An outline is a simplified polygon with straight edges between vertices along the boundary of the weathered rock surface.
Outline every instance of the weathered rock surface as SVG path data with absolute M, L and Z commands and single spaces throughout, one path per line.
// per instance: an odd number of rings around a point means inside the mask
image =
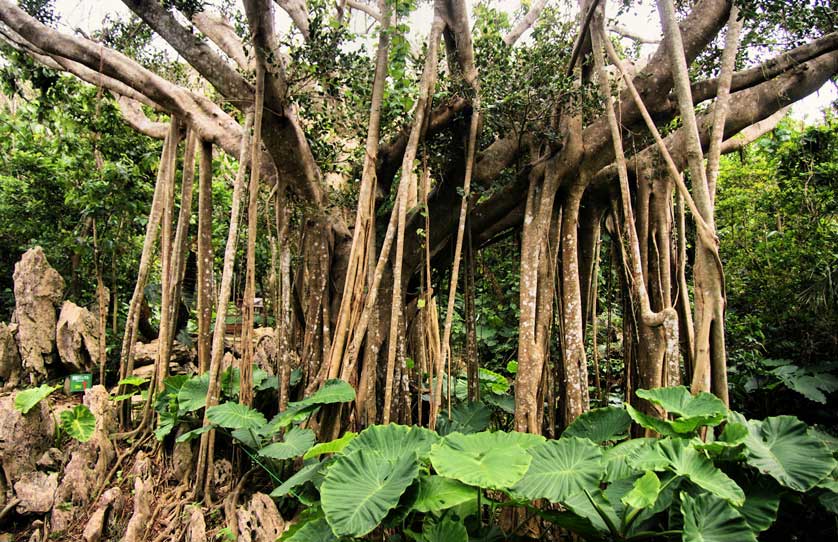
M 105 492 L 100 499 L 95 510 L 88 520 L 84 528 L 82 535 L 85 542 L 98 542 L 102 539 L 107 523 L 107 519 L 112 510 L 117 511 L 121 509 L 122 505 L 122 492 L 119 487 L 113 487 Z
M 142 540 L 150 519 L 153 496 L 153 481 L 151 477 L 151 464 L 149 458 L 141 451 L 137 457 L 132 473 L 136 476 L 134 482 L 134 500 L 133 513 L 128 523 L 124 537 L 122 538 L 123 542 L 137 542 Z
M 52 361 L 51 356 L 54 346 L 56 319 L 56 310 L 63 297 L 64 281 L 60 274 L 49 265 L 41 247 L 34 247 L 26 252 L 15 266 L 13 276 L 16 305 L 14 318 L 18 326 L 16 338 L 24 370 L 30 373 L 30 380 L 35 381 L 43 380 L 47 375 L 47 367 Z
M 54 426 L 46 400 L 33 408 L 25 415 L 14 409 L 14 398 L 16 394 L 10 394 L 0 397 L 0 458 L 4 479 L 12 485 L 36 469 L 37 463 L 44 453 L 52 446 Z
M 20 501 L 17 507 L 18 514 L 41 513 L 45 513 L 50 511 L 53 507 L 55 500 L 55 493 L 58 486 L 58 473 L 53 473 L 47 474 L 42 472 L 34 471 L 14 484 L 15 494 Z
M 70 301 L 65 301 L 62 306 L 55 332 L 57 350 L 62 363 L 70 372 L 90 372 L 101 364 L 98 342 L 99 342 L 98 319 L 88 309 L 81 307 Z
M 207 542 L 205 519 L 201 510 L 198 506 L 191 507 L 191 511 L 186 532 L 186 542 Z
M 135 367 L 147 365 L 155 363 L 158 354 L 159 342 L 155 339 L 148 343 L 136 342 L 134 348 Z M 177 341 L 173 341 L 170 359 L 170 363 L 175 362 L 181 364 L 191 363 L 195 359 L 195 354 L 194 350 L 183 344 Z
M 109 400 L 108 392 L 103 386 L 97 385 L 85 391 L 84 403 L 91 411 L 96 419 L 96 424 L 91 439 L 84 443 L 77 443 L 77 448 L 72 452 L 70 460 L 65 467 L 62 480 L 55 497 L 60 502 L 70 502 L 80 504 L 87 504 L 97 487 L 99 480 L 103 479 L 116 455 L 113 445 L 108 435 L 116 429 L 116 420 L 115 403 Z
M 271 498 L 263 493 L 255 493 L 246 507 L 240 507 L 236 510 L 237 538 L 240 542 L 262 542 L 275 541 L 285 530 L 286 524 Z
M 264 370 L 270 375 L 274 375 L 274 368 L 276 365 L 276 345 L 274 337 L 274 330 L 271 328 L 262 327 L 254 330 L 254 335 L 256 343 L 254 349 L 254 363 L 260 368 Z
M 17 324 L 8 325 L 4 323 L 0 322 L 0 381 L 2 381 L 2 389 L 13 389 L 19 385 L 22 366 L 15 337 L 17 329 Z

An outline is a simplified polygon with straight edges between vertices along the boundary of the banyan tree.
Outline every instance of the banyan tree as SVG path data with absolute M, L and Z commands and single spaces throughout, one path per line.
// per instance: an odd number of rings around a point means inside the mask
M 395 422 L 433 426 L 450 403 L 447 375 L 465 373 L 473 397 L 478 373 L 474 342 L 476 257 L 499 242 L 510 242 L 521 266 L 513 428 L 531 433 L 555 432 L 591 407 L 590 388 L 598 375 L 587 352 L 598 312 L 596 287 L 601 253 L 610 253 L 623 306 L 624 395 L 634 403 L 632 390 L 682 384 L 727 400 L 724 269 L 713 215 L 720 154 L 734 151 L 773 128 L 791 104 L 811 94 L 838 73 L 838 35 L 832 30 L 834 9 L 822 1 L 724 0 L 656 1 L 658 38 L 650 43 L 614 22 L 625 6 L 599 0 L 572 2 L 536 0 L 514 14 L 484 2 L 365 0 L 243 0 L 243 7 L 187 1 L 122 0 L 137 17 L 131 24 L 149 28 L 178 54 L 187 76 L 158 73 L 103 34 L 90 36 L 55 29 L 10 0 L 0 0 L 0 39 L 48 68 L 68 72 L 114 96 L 126 122 L 149 136 L 165 140 L 121 353 L 120 375 L 130 374 L 144 287 L 160 258 L 162 293 L 156 386 L 166 377 L 186 254 L 193 243 L 198 256 L 197 344 L 200 371 L 209 373 L 208 407 L 218 401 L 226 317 L 237 253 L 245 272 L 242 314 L 241 402 L 248 404 L 253 355 L 254 297 L 265 296 L 275 321 L 278 409 L 339 377 L 356 388 L 355 403 L 323 409 L 317 424 L 323 440 L 368 424 Z M 212 274 L 212 154 L 228 154 L 237 161 L 229 223 L 221 273 Z M 257 277 L 256 240 L 270 239 L 269 278 Z M 197 472 L 205 473 L 214 436 L 203 433 Z M 465 326 L 465 344 L 451 339 L 454 324 Z M 189 240 L 193 206 L 198 226 L 194 243 Z M 299 368 L 301 384 L 289 389 L 290 374 Z M 154 413 L 147 407 L 138 425 L 148 424 Z M 464 311 L 454 302 L 461 289 Z

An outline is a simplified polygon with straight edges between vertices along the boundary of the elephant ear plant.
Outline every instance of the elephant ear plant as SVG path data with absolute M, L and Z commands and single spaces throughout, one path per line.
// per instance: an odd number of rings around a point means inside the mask
M 554 441 L 535 435 L 502 431 L 450 432 L 444 436 L 422 428 L 397 425 L 371 426 L 357 435 L 349 433 L 336 440 L 309 446 L 314 436 L 297 427 L 258 453 L 264 457 L 303 456 L 302 467 L 274 490 L 272 496 L 281 500 L 297 499 L 305 506 L 299 520 L 280 540 L 298 542 L 364 539 L 382 528 L 399 533 L 402 540 L 460 542 L 494 539 L 527 539 L 501 519 L 500 510 L 514 506 L 525 511 L 521 518 L 539 517 L 547 528 L 563 529 L 591 541 L 679 539 L 685 542 L 749 542 L 773 524 L 782 501 L 806 493 L 816 496 L 827 512 L 838 513 L 838 465 L 826 439 L 792 416 L 781 416 L 760 421 L 743 419 L 710 394 L 691 395 L 685 387 L 637 391 L 637 395 L 667 413 L 658 419 L 629 406 L 595 409 L 579 417 Z M 627 439 L 632 421 L 660 435 L 656 438 Z M 287 419 L 309 407 L 294 404 L 277 419 Z M 468 423 L 455 426 L 468 431 Z

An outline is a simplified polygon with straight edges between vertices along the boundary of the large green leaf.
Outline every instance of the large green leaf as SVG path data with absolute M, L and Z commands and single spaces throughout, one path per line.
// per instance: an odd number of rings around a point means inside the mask
M 484 488 L 501 489 L 509 488 L 523 477 L 533 459 L 519 444 L 511 444 L 502 433 L 483 432 L 469 435 L 464 435 L 457 433 L 451 434 L 432 446 L 430 456 L 434 468 L 438 474 L 461 481 L 466 484 Z
M 299 519 L 293 524 L 288 529 L 278 540 L 282 542 L 336 542 L 339 540 L 332 531 L 323 514 L 322 510 L 309 508 L 301 512 Z
M 614 407 L 606 407 L 591 410 L 576 418 L 563 432 L 562 437 L 574 437 L 587 438 L 598 443 L 609 441 L 621 440 L 627 437 L 632 419 L 624 408 Z
M 226 402 L 224 403 L 207 409 L 207 416 L 211 422 L 221 427 L 229 429 L 256 429 L 262 427 L 267 423 L 264 415 L 260 412 L 241 404 L 233 402 Z
M 483 402 L 476 401 L 456 404 L 452 409 L 450 418 L 444 413 L 439 416 L 436 426 L 436 430 L 440 435 L 444 436 L 454 432 L 459 432 L 465 434 L 475 433 L 486 430 L 489 426 L 492 412 Z
M 799 491 L 808 491 L 833 470 L 835 463 L 831 453 L 821 441 L 807 433 L 807 425 L 792 416 L 769 417 L 763 421 L 748 420 L 749 434 L 746 440 L 746 461 L 762 472 L 769 475 L 786 487 Z
M 316 440 L 314 432 L 310 429 L 301 429 L 296 427 L 291 429 L 285 434 L 282 442 L 277 442 L 270 444 L 259 450 L 259 455 L 265 457 L 277 460 L 284 460 L 303 455 L 307 451 L 315 444 Z
M 337 439 L 328 442 L 316 444 L 312 447 L 303 455 L 303 460 L 329 453 L 340 453 L 357 435 L 357 433 L 351 432 L 346 432 L 344 435 Z
M 729 503 L 710 494 L 702 494 L 694 498 L 687 494 L 682 492 L 681 497 L 681 510 L 684 520 L 683 534 L 682 538 L 683 542 L 756 542 L 756 538 L 743 517 Z
M 741 506 L 745 499 L 744 492 L 736 483 L 720 470 L 706 457 L 693 448 L 687 440 L 681 439 L 664 439 L 658 442 L 657 447 L 662 456 L 668 461 L 668 469 L 677 475 L 685 477 L 698 486 L 737 506 Z
M 638 469 L 633 468 L 628 461 L 628 457 L 642 448 L 654 447 L 656 440 L 649 438 L 636 438 L 620 443 L 610 448 L 606 448 L 603 453 L 603 460 L 606 470 L 605 481 L 610 482 L 626 478 L 638 472 Z
M 394 462 L 411 453 L 414 457 L 423 458 L 427 457 L 432 445 L 440 439 L 436 434 L 424 428 L 416 426 L 407 426 L 396 424 L 369 426 L 348 444 L 344 450 L 344 454 L 348 454 L 360 449 L 374 450 L 389 460 Z
M 544 498 L 554 502 L 561 502 L 575 494 L 596 489 L 604 473 L 601 449 L 589 440 L 575 437 L 567 437 L 554 441 L 550 441 L 527 450 L 532 457 L 532 461 L 525 475 L 512 488 L 514 492 L 531 500 Z
M 285 427 L 300 417 L 309 414 L 322 405 L 353 401 L 355 398 L 355 391 L 349 383 L 339 379 L 335 379 L 326 381 L 323 387 L 310 396 L 298 401 L 289 403 L 285 411 L 279 414 L 276 419 L 278 426 Z
M 653 506 L 656 502 L 661 489 L 660 481 L 654 471 L 647 471 L 645 474 L 636 480 L 630 491 L 621 498 L 621 502 L 630 506 L 641 509 Z
M 23 414 L 26 414 L 42 400 L 55 391 L 59 386 L 51 386 L 44 384 L 36 388 L 29 389 L 18 392 L 14 400 L 14 408 Z
M 628 414 L 638 425 L 656 432 L 665 437 L 678 437 L 682 436 L 674 428 L 669 420 L 663 420 L 644 413 L 636 409 L 627 403 L 625 407 Z
M 417 499 L 412 508 L 419 512 L 438 512 L 476 499 L 478 490 L 453 479 L 432 475 L 420 477 L 419 491 Z
M 454 521 L 448 518 L 445 518 L 433 524 L 426 523 L 423 530 L 422 537 L 423 542 L 468 542 L 469 538 L 465 525 L 460 522 Z
M 508 432 L 499 432 L 495 433 L 496 436 L 507 444 L 512 444 L 517 445 L 526 450 L 542 444 L 546 442 L 546 438 L 540 435 L 515 431 L 510 431 Z
M 178 403 L 178 411 L 180 415 L 202 409 L 206 404 L 206 400 L 209 389 L 209 373 L 204 373 L 203 375 L 195 376 L 184 382 L 177 393 Z
M 744 487 L 746 497 L 745 504 L 739 509 L 739 513 L 743 516 L 753 532 L 758 533 L 768 529 L 776 519 L 782 491 L 776 482 L 766 477 L 760 477 L 754 482 Z
M 94 433 L 96 418 L 86 405 L 76 405 L 73 409 L 62 412 L 60 416 L 61 424 L 62 429 L 71 437 L 81 442 L 88 442 Z
M 637 390 L 636 395 L 657 405 L 678 418 L 670 423 L 675 431 L 682 434 L 691 432 L 701 426 L 716 426 L 726 417 L 727 409 L 722 401 L 713 394 L 701 392 L 693 397 L 685 386 L 657 388 L 649 390 Z
M 363 536 L 373 530 L 398 503 L 401 496 L 418 475 L 418 466 L 414 455 L 408 455 L 399 460 L 391 462 L 383 455 L 372 450 L 360 449 L 351 453 L 340 456 L 329 469 L 320 488 L 322 506 L 327 520 L 335 534 L 357 537 Z
M 286 495 L 293 489 L 313 479 L 322 465 L 318 460 L 305 465 L 297 472 L 286 480 L 279 486 L 272 491 L 270 495 L 272 497 L 281 497 Z

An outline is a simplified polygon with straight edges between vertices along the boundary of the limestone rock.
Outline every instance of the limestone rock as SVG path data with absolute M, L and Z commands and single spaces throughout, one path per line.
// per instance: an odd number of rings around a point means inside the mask
M 178 442 L 176 440 L 172 453 L 173 475 L 174 479 L 181 482 L 185 482 L 187 478 L 191 475 L 194 469 L 194 458 L 193 443 L 189 441 L 185 442 Z M 178 429 L 177 437 L 189 430 L 188 425 L 182 424 Z
M 81 307 L 70 301 L 65 301 L 62 306 L 55 333 L 57 350 L 62 363 L 70 372 L 90 372 L 101 364 L 99 353 L 99 343 L 98 320 L 88 309 Z
M 186 531 L 186 542 L 207 542 L 205 519 L 201 510 L 198 506 L 191 507 L 191 512 Z
M 226 459 L 220 459 L 213 462 L 212 485 L 213 492 L 219 501 L 226 497 L 233 487 L 233 471 L 232 464 Z
M 55 494 L 58 484 L 58 473 L 52 473 L 48 474 L 36 471 L 15 483 L 14 488 L 16 496 L 20 499 L 17 509 L 18 514 L 39 513 L 45 513 L 51 510 L 55 501 Z
M 135 367 L 138 367 L 155 363 L 158 353 L 159 345 L 159 341 L 156 339 L 148 343 L 136 342 L 134 348 L 134 353 Z M 170 364 L 173 362 L 180 364 L 185 364 L 194 361 L 195 353 L 191 348 L 177 341 L 173 341 L 170 358 Z
M 13 389 L 19 385 L 22 366 L 15 338 L 17 328 L 17 324 L 8 325 L 4 323 L 0 322 L 0 381 L 4 382 L 2 389 Z
M 134 504 L 133 513 L 128 523 L 125 534 L 123 538 L 123 542 L 137 542 L 142 540 L 149 523 L 151 512 L 151 504 L 153 497 L 153 481 L 149 478 L 142 478 L 138 476 L 135 480 L 134 487 Z
M 276 345 L 274 337 L 274 329 L 262 327 L 254 330 L 255 343 L 254 352 L 254 363 L 260 368 L 266 371 L 270 376 L 274 375 L 274 368 L 276 365 Z
M 251 538 L 254 542 L 273 541 L 283 534 L 286 528 L 285 522 L 281 516 L 273 500 L 267 495 L 263 493 L 255 493 L 252 497 L 248 507 L 250 518 Z
M 122 503 L 122 493 L 119 487 L 114 487 L 105 492 L 100 499 L 96 509 L 90 517 L 85 526 L 82 535 L 85 542 L 99 542 L 102 538 L 105 528 L 108 515 L 111 509 L 117 510 L 121 509 Z
M 47 399 L 31 409 L 25 416 L 13 407 L 15 394 L 10 394 L 0 397 L 0 461 L 5 479 L 12 485 L 23 478 L 36 469 L 36 465 L 42 454 L 53 445 L 54 423 L 51 417 Z
M 51 362 L 51 356 L 54 346 L 56 319 L 56 308 L 61 302 L 64 290 L 64 281 L 58 272 L 50 266 L 41 248 L 36 246 L 26 252 L 15 266 L 13 276 L 16 305 L 14 317 L 18 325 L 17 340 L 24 370 L 30 372 L 32 381 L 42 381 L 47 375 L 47 367 Z
M 56 448 L 50 448 L 40 456 L 36 463 L 39 468 L 46 470 L 55 470 L 61 467 L 64 457 L 63 452 Z

